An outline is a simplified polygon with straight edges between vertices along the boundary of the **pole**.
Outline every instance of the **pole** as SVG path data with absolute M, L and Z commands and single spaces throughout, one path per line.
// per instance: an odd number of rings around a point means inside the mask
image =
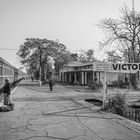
M 105 109 L 106 103 L 106 99 L 107 89 L 106 76 L 106 71 L 104 71 L 104 76 L 103 89 L 103 109 Z
M 39 85 L 41 86 L 42 85 L 41 80 L 41 67 L 40 65 L 39 76 Z
M 132 16 L 133 20 L 133 27 L 134 25 L 135 14 L 134 5 L 134 0 L 132 0 L 132 14 L 133 18 Z
M 134 15 L 134 0 L 132 0 L 132 11 Z
M 41 84 L 41 61 L 42 55 L 42 51 L 40 46 L 38 46 L 38 50 L 40 51 L 40 60 L 38 61 L 40 61 L 39 74 L 39 84 L 41 87 L 42 82 Z

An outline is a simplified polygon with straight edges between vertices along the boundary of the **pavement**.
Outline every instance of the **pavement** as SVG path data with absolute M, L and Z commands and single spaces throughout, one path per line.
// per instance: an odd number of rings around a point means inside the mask
M 92 98 L 97 95 L 102 96 L 102 94 L 97 92 L 96 93 L 84 91 L 81 86 L 80 92 L 77 87 L 70 87 L 59 85 L 55 85 L 53 92 L 49 91 L 48 85 L 44 85 L 40 87 L 38 81 L 30 82 L 32 81 L 23 80 L 12 92 L 12 97 L 15 104 L 15 110 L 8 112 L 0 112 L 0 140 L 140 140 L 140 124 L 111 113 L 107 113 L 100 111 L 98 107 L 94 106 L 94 105 L 84 101 L 84 99 L 88 98 Z

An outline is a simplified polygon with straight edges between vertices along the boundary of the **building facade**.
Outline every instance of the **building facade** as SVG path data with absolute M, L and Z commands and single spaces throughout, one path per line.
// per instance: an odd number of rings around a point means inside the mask
M 102 71 L 94 71 L 93 68 L 93 63 L 95 62 L 80 63 L 82 62 L 70 62 L 69 64 L 62 66 L 64 67 L 60 70 L 59 77 L 60 78 L 58 78 L 60 82 L 64 83 L 73 84 L 84 85 L 88 85 L 94 81 L 99 84 L 102 85 L 104 80 L 104 72 Z M 126 77 L 129 75 L 122 73 L 117 73 L 111 72 L 107 72 L 106 77 L 107 83 L 108 85 L 112 83 L 114 81 L 122 80 L 123 81 L 125 80 L 125 76 Z

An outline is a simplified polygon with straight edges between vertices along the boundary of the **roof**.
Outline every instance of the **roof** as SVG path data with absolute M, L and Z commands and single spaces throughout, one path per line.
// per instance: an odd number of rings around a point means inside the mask
M 5 64 L 15 69 L 18 69 L 16 67 L 12 65 L 4 59 L 1 57 L 0 56 L 0 61 Z
M 66 64 L 63 66 L 73 67 L 77 67 L 82 66 L 80 65 L 84 63 L 82 62 L 74 61 L 70 61 L 66 66 Z
M 66 65 L 65 63 L 64 67 L 68 66 L 69 67 L 80 67 L 84 66 L 93 65 L 93 63 L 97 62 L 101 62 L 102 61 L 98 61 L 84 62 L 75 61 L 71 61 Z

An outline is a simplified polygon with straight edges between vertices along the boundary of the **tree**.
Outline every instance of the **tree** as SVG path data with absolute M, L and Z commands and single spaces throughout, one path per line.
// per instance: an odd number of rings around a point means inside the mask
M 89 49 L 89 51 L 88 49 L 86 53 L 87 59 L 87 61 L 94 61 L 95 59 L 94 54 L 94 50 L 93 49 Z
M 90 49 L 86 51 L 81 50 L 81 52 L 78 58 L 80 60 L 78 61 L 85 62 L 95 61 L 94 52 L 94 50 L 92 49 Z
M 126 62 L 133 63 L 135 63 L 140 62 L 140 23 L 140 14 L 135 11 L 131 11 L 126 7 L 121 9 L 121 15 L 120 19 L 110 19 L 112 18 L 102 20 L 99 26 L 105 33 L 106 38 L 105 41 L 99 43 L 103 46 L 101 47 L 109 47 L 112 49 L 110 50 L 116 49 L 122 53 L 124 58 Z M 136 74 L 131 74 L 131 78 L 130 80 L 135 89 L 136 87 Z
M 78 54 L 76 53 L 71 53 L 70 56 L 71 60 L 74 61 L 78 61 Z
M 121 62 L 122 62 L 122 57 L 115 52 L 117 51 L 108 51 L 106 52 L 107 56 L 107 61 L 110 62 L 114 63 Z
M 65 50 L 64 50 L 60 52 L 58 52 L 58 53 L 54 60 L 55 60 L 55 67 L 57 72 L 59 72 L 60 68 L 62 68 L 63 65 L 66 64 L 66 66 L 71 59 L 70 58 L 70 52 Z
M 62 56 L 60 55 L 67 52 L 65 45 L 56 41 L 46 39 L 32 38 L 27 38 L 23 45 L 21 45 L 17 53 L 17 54 L 20 58 L 22 64 L 27 66 L 29 71 L 33 73 L 36 71 L 40 71 L 39 69 L 41 69 L 41 74 L 42 79 L 44 79 L 47 71 L 47 72 L 52 70 L 49 59 L 50 56 L 55 59 L 56 58 Z

